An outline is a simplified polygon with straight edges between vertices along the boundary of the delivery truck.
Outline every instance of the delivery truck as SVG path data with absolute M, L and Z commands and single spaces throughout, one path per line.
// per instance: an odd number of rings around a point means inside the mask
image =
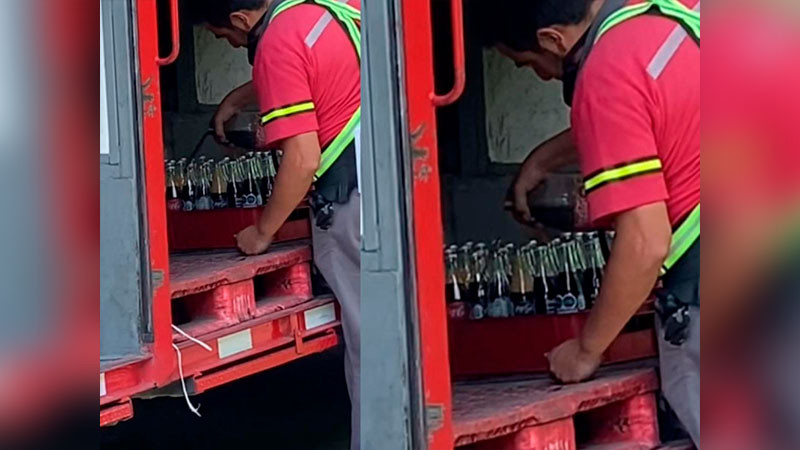
M 577 168 L 557 174 L 530 200 L 553 220 L 537 232 L 516 223 L 504 208 L 506 193 L 520 162 L 536 144 L 566 129 L 569 115 L 561 100 L 560 84 L 544 84 L 482 44 L 478 2 L 426 0 L 394 0 L 364 3 L 362 101 L 365 120 L 362 131 L 362 193 L 364 232 L 362 239 L 362 336 L 367 345 L 362 348 L 362 384 L 363 448 L 492 449 L 692 448 L 690 443 L 662 444 L 662 434 L 671 440 L 670 420 L 658 420 L 664 403 L 660 400 L 652 301 L 646 303 L 605 355 L 606 366 L 590 381 L 568 385 L 557 384 L 549 375 L 545 353 L 562 341 L 576 335 L 586 317 L 586 310 L 553 315 L 543 311 L 510 317 L 471 317 L 448 304 L 448 275 L 443 247 L 499 240 L 520 246 L 575 230 L 568 218 L 575 217 L 576 202 L 570 187 L 578 176 Z
M 169 208 L 165 160 L 240 158 L 245 148 L 228 155 L 206 138 L 209 120 L 221 91 L 248 74 L 247 59 L 241 55 L 232 64 L 214 43 L 210 34 L 182 19 L 178 0 L 100 0 L 100 101 L 101 115 L 100 152 L 101 217 L 100 426 L 111 425 L 133 417 L 133 399 L 166 395 L 186 397 L 188 410 L 196 411 L 191 396 L 288 362 L 336 347 L 341 342 L 338 306 L 322 282 L 317 283 L 313 272 L 308 208 L 299 207 L 276 237 L 276 242 L 265 255 L 246 258 L 236 250 L 233 234 L 253 222 L 261 207 L 212 209 Z M 236 131 L 255 139 L 251 121 L 245 113 Z M 180 195 L 194 195 L 182 189 Z

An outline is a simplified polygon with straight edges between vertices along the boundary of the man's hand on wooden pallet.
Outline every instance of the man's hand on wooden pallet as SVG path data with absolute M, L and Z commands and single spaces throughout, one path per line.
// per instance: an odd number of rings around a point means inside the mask
M 573 383 L 582 381 L 593 375 L 600 365 L 602 358 L 602 354 L 597 354 L 584 349 L 579 339 L 570 339 L 557 346 L 547 355 L 550 366 L 550 370 L 556 378 L 565 383 Z
M 263 253 L 267 250 L 273 240 L 273 236 L 262 234 L 255 225 L 251 225 L 240 232 L 235 236 L 238 248 L 244 253 L 248 255 L 255 255 Z

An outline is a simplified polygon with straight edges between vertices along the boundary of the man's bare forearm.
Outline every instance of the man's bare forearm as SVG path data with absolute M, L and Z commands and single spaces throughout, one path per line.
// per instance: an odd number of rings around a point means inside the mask
M 662 264 L 668 252 L 671 238 L 671 230 L 665 204 L 660 202 L 622 213 L 618 217 L 616 223 L 616 235 L 600 293 L 581 334 L 581 347 L 590 353 L 601 354 L 608 348 L 626 324 L 652 292 Z
M 273 236 L 283 224 L 309 191 L 319 164 L 320 156 L 320 148 L 316 132 L 290 138 L 284 141 L 283 145 L 284 153 L 271 196 L 258 223 L 259 232 L 264 235 Z
M 249 106 L 257 104 L 257 98 L 255 88 L 253 81 L 249 81 L 236 88 L 228 94 L 233 102 L 237 109 L 242 109 Z
M 553 171 L 571 164 L 578 163 L 578 154 L 574 142 L 571 128 L 560 133 L 547 141 L 535 149 L 526 159 L 535 162 L 536 166 L 547 172 Z

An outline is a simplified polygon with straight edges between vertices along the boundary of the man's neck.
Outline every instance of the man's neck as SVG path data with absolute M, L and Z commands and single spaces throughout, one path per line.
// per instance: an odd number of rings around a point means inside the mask
M 581 38 L 589 29 L 591 27 L 599 12 L 606 0 L 592 0 L 586 17 L 579 23 L 573 26 L 574 34 L 573 36 L 575 40 L 572 44 L 572 46 L 577 45 Z
M 273 2 L 275 0 L 268 0 L 266 4 L 256 12 L 256 23 L 258 23 L 266 13 Z
M 593 0 L 590 5 L 588 13 L 581 25 L 584 27 L 584 31 L 588 29 L 592 24 L 598 15 L 600 10 L 605 2 L 605 0 Z
M 266 0 L 262 7 L 252 11 L 251 17 L 253 21 L 253 28 L 249 29 L 251 33 L 255 27 L 261 20 L 269 9 L 270 7 L 276 0 Z

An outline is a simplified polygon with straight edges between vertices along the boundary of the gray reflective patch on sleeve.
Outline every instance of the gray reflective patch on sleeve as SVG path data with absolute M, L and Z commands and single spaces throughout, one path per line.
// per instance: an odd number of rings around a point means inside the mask
M 669 62 L 673 57 L 687 36 L 687 33 L 681 25 L 677 25 L 676 27 L 655 55 L 648 66 L 648 72 L 653 79 L 658 79 Z
M 688 35 L 682 25 L 676 25 L 675 29 L 671 32 L 669 36 L 659 49 L 649 64 L 647 70 L 651 77 L 655 80 L 659 78 L 663 71 L 674 56 Z M 695 11 L 699 10 L 701 2 L 698 2 L 694 8 Z
M 312 48 L 315 44 L 330 22 L 331 22 L 332 18 L 331 14 L 327 10 L 320 18 L 308 34 L 305 39 L 305 43 L 308 48 Z

